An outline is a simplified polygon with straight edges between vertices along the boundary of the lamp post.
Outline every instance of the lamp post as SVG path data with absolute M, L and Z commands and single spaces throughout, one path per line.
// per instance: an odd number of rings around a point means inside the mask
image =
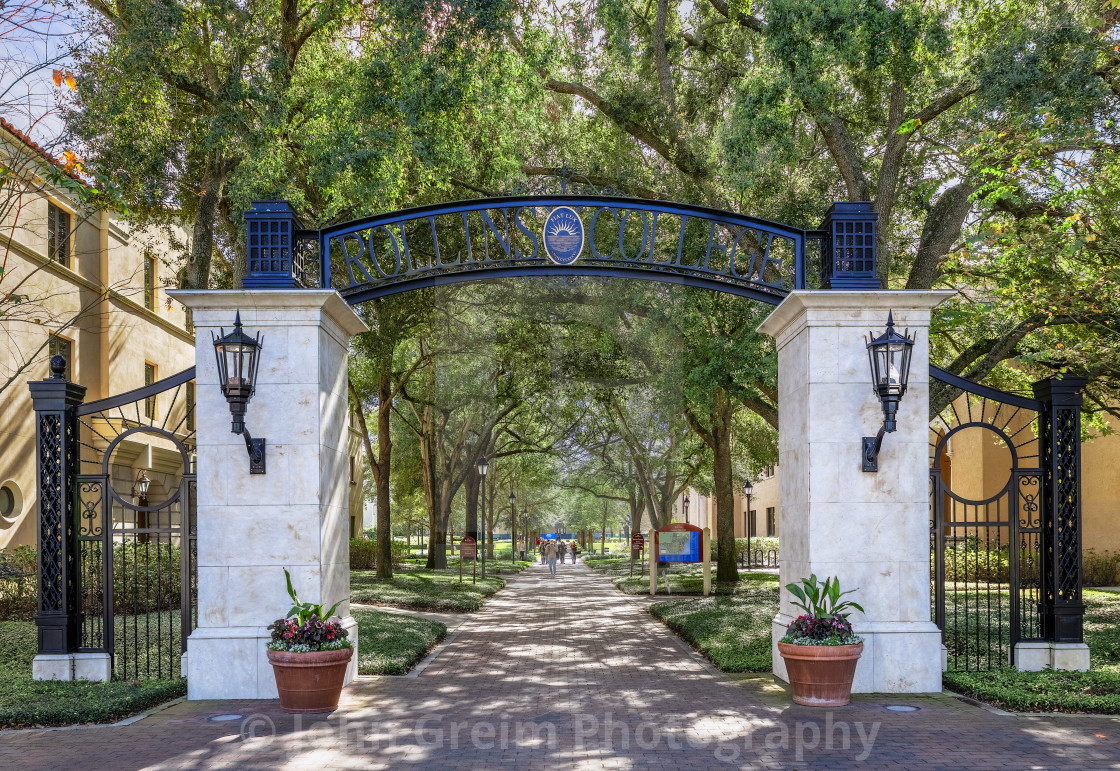
M 509 498 L 511 509 L 511 563 L 516 564 L 517 541 L 516 514 L 515 504 L 516 498 L 515 493 L 511 490 Z
M 689 509 L 690 499 L 687 493 L 686 493 L 683 500 L 683 510 L 685 522 L 687 525 L 689 522 Z
M 486 574 L 486 562 L 485 539 L 486 528 L 485 507 L 486 502 L 485 481 L 489 466 L 487 458 L 483 455 L 478 461 L 477 468 L 479 474 L 481 478 L 481 508 L 482 520 L 478 535 L 479 546 L 481 553 L 481 577 L 485 580 Z
M 227 401 L 232 415 L 232 433 L 243 434 L 250 459 L 250 474 L 265 474 L 265 438 L 254 439 L 245 426 L 244 420 L 248 404 L 254 394 L 262 340 L 259 334 L 252 338 L 243 332 L 238 310 L 235 319 L 234 329 L 227 336 L 221 328 L 222 337 L 212 335 L 217 361 L 218 382 Z
M 751 537 L 750 526 L 750 513 L 751 501 L 753 490 L 753 486 L 752 481 L 748 480 L 744 483 L 743 490 L 746 500 L 746 506 L 744 512 L 744 533 L 748 540 L 748 550 L 749 548 L 749 538 Z
M 915 340 L 907 334 L 899 334 L 894 328 L 893 313 L 889 311 L 886 329 L 882 335 L 867 342 L 867 348 L 872 377 L 873 390 L 880 399 L 884 416 L 883 424 L 876 437 L 862 437 L 863 459 L 862 471 L 875 473 L 878 469 L 877 459 L 885 433 L 896 431 L 896 414 L 901 398 L 906 391 L 912 352 Z

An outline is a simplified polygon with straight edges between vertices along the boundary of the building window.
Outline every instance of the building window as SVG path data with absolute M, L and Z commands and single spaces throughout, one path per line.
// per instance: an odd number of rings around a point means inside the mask
M 22 496 L 18 487 L 14 481 L 7 481 L 0 488 L 0 526 L 7 524 L 4 520 L 14 520 L 19 517 L 22 512 Z
M 767 537 L 775 537 L 777 534 L 777 528 L 776 511 L 775 507 L 769 507 L 766 509 L 767 527 Z
M 155 382 L 157 378 L 157 369 L 155 365 L 145 362 L 144 367 L 144 385 L 147 386 Z M 144 416 L 153 420 L 156 416 L 156 397 L 152 396 L 144 399 Z
M 156 310 L 157 293 L 156 286 L 156 262 L 153 256 L 145 254 L 144 259 L 144 307 L 152 311 Z
M 188 431 L 195 431 L 195 381 L 187 381 L 186 386 L 186 427 Z
M 61 355 L 65 360 L 66 366 L 63 373 L 63 378 L 70 381 L 73 370 L 72 343 L 69 339 L 54 334 L 49 335 L 48 350 L 48 360 L 56 355 Z
M 749 538 L 753 538 L 757 537 L 757 512 L 753 509 L 749 511 L 748 520 L 749 531 L 748 536 Z
M 351 455 L 349 458 L 350 468 L 349 466 L 350 474 L 350 485 L 357 485 L 359 481 L 358 476 L 358 469 L 357 456 Z
M 50 259 L 70 268 L 70 213 L 65 211 L 54 204 L 48 202 L 48 255 Z

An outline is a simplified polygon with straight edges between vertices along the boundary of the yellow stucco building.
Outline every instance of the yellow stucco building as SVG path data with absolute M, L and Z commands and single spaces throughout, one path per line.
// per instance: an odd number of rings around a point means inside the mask
M 0 548 L 36 543 L 36 483 L 34 418 L 27 382 L 47 377 L 49 356 L 60 353 L 67 359 L 69 379 L 86 387 L 86 403 L 137 388 L 194 366 L 194 336 L 184 308 L 166 296 L 165 289 L 172 284 L 169 233 L 134 228 L 110 210 L 91 211 L 64 188 L 47 182 L 47 170 L 59 163 L 12 125 L 0 119 L 0 154 L 17 176 L 0 190 L 0 249 L 4 269 L 0 279 L 1 315 L 0 385 L 13 379 L 0 393 Z M 130 454 L 138 468 L 151 464 L 153 452 L 135 446 Z M 74 189 L 83 182 L 71 173 Z

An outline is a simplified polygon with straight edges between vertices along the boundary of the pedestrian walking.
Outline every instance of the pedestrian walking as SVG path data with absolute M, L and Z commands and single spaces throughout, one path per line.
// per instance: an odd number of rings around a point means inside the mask
M 548 541 L 544 547 L 543 552 L 547 558 L 549 568 L 551 575 L 555 576 L 557 570 L 556 566 L 558 547 L 554 541 Z
M 559 555 L 560 563 L 564 564 L 567 551 L 567 545 L 563 541 L 559 541 Z

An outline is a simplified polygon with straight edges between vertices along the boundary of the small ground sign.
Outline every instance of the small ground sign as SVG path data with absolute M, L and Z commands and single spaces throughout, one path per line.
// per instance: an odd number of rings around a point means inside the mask
M 476 540 L 468 536 L 460 540 L 460 556 L 461 560 L 472 560 L 476 559 Z
M 460 544 L 460 558 L 459 562 L 460 572 L 460 583 L 462 583 L 462 570 L 463 562 L 469 560 L 472 562 L 472 583 L 476 582 L 475 573 L 475 562 L 477 554 L 476 546 L 476 542 L 474 538 L 468 536 L 461 539 Z

